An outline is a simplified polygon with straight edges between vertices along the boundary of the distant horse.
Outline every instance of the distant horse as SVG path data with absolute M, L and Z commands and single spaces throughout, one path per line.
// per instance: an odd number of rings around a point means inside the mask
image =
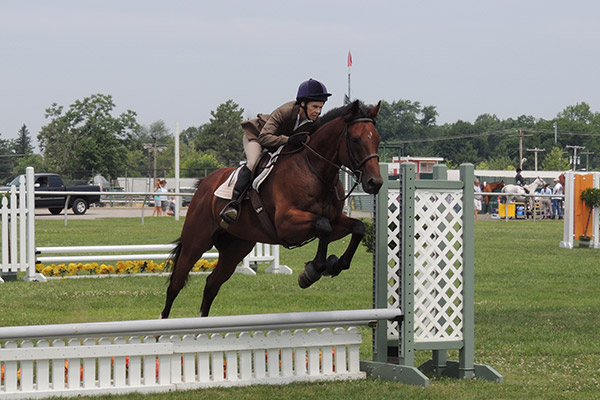
M 501 191 L 503 193 L 510 194 L 514 194 L 514 196 L 506 196 L 505 203 L 507 204 L 515 202 L 529 203 L 531 198 L 525 196 L 527 193 L 525 189 L 530 193 L 528 194 L 534 194 L 537 189 L 546 183 L 538 176 L 531 184 L 526 185 L 523 187 L 516 185 L 510 184 L 503 187 Z
M 482 192 L 487 193 L 491 193 L 499 190 L 503 188 L 505 184 L 504 180 L 497 182 L 485 183 L 481 185 Z M 485 212 L 487 213 L 489 208 L 490 196 L 486 195 L 487 196 L 483 196 L 485 203 Z
M 270 176 L 259 188 L 262 207 L 255 208 L 245 199 L 238 222 L 225 228 L 221 227 L 219 213 L 228 201 L 215 197 L 214 191 L 233 174 L 234 168 L 221 169 L 201 180 L 190 204 L 182 231 L 172 255 L 173 265 L 164 308 L 160 318 L 168 318 L 173 302 L 183 287 L 194 264 L 206 251 L 215 246 L 219 252 L 218 263 L 206 281 L 200 312 L 200 316 L 208 316 L 210 308 L 222 285 L 231 277 L 237 265 L 252 249 L 257 242 L 293 246 L 299 246 L 314 238 L 318 238 L 318 248 L 314 259 L 306 264 L 298 279 L 299 287 L 306 288 L 325 275 L 335 276 L 348 267 L 365 233 L 364 223 L 343 214 L 344 190 L 339 178 L 339 172 L 342 166 L 359 180 L 367 193 L 376 194 L 383 183 L 377 153 L 380 137 L 375 127 L 375 121 L 380 105 L 368 108 L 357 101 L 351 104 L 331 111 L 322 117 L 321 122 L 310 135 L 308 141 L 299 149 L 284 147 Z M 348 247 L 340 258 L 334 255 L 327 256 L 328 244 L 348 235 L 352 234 Z M 271 218 L 272 229 L 265 227 L 258 215 L 261 211 Z

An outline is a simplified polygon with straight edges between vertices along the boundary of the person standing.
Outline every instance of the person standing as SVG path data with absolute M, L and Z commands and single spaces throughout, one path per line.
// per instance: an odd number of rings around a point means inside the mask
M 544 218 L 548 219 L 553 217 L 552 216 L 552 206 L 551 197 L 547 197 L 543 196 L 545 197 L 541 197 L 540 203 L 541 202 L 543 206 Z M 552 189 L 548 183 L 546 183 L 540 193 L 544 195 L 550 195 L 554 194 Z
M 474 182 L 474 206 L 475 220 L 478 220 L 478 217 L 479 213 L 482 209 L 482 192 L 481 185 L 479 179 L 476 178 Z
M 562 219 L 562 196 L 564 192 L 561 184 L 558 178 L 554 179 L 555 184 L 553 190 L 553 195 L 562 195 L 559 197 L 552 197 L 552 211 L 553 219 Z
M 154 208 L 152 216 L 162 216 L 161 197 L 160 193 L 161 193 L 160 181 L 158 179 L 155 181 L 154 190 Z
M 169 206 L 168 190 L 166 186 L 166 181 L 167 180 L 164 179 L 160 180 L 160 191 L 162 194 L 160 197 L 161 205 L 161 209 L 163 214 L 167 212 L 168 204 Z

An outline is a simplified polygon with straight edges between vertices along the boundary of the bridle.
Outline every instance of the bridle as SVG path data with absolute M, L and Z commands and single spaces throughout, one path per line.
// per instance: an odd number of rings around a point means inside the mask
M 362 175 L 361 167 L 372 158 L 377 158 L 379 161 L 379 155 L 375 153 L 368 155 L 359 161 L 354 153 L 353 153 L 348 132 L 349 126 L 358 123 L 374 123 L 373 118 L 362 117 L 349 121 L 345 122 L 345 124 L 343 132 L 339 139 L 337 148 L 339 149 L 339 142 L 344 136 L 346 147 L 346 152 L 348 156 L 350 165 L 350 169 L 343 165 L 336 164 L 316 151 L 307 142 L 303 143 L 304 148 L 308 150 L 317 157 L 334 167 L 338 171 L 342 170 L 354 178 L 354 184 L 346 196 L 341 199 L 337 192 L 337 184 L 339 180 L 339 174 L 336 174 L 336 179 L 333 185 L 325 181 L 322 176 L 316 172 L 308 158 L 308 152 L 305 153 L 308 166 L 313 174 L 319 178 L 324 184 L 330 186 L 331 190 L 335 192 L 338 200 L 343 200 L 347 199 L 361 181 Z

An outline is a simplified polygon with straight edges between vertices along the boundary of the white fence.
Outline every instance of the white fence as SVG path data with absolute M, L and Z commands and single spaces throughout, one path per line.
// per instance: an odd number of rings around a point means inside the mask
M 19 187 L 11 187 L 9 197 L 3 197 L 0 212 L 1 219 L 2 261 L 0 268 L 2 276 L 25 272 L 25 280 L 46 281 L 45 277 L 35 271 L 36 263 L 61 263 L 95 261 L 162 260 L 169 258 L 169 253 L 175 246 L 171 244 L 142 245 L 88 246 L 48 247 L 35 247 L 35 210 L 33 180 L 34 173 L 32 168 L 27 168 L 26 177 L 22 178 Z M 237 267 L 237 272 L 255 274 L 257 263 L 269 263 L 266 272 L 273 273 L 292 274 L 291 268 L 279 263 L 279 246 L 258 243 L 249 255 L 245 257 L 241 265 Z M 202 258 L 218 258 L 218 253 L 210 251 L 204 254 Z M 60 256 L 46 256 L 46 254 L 63 254 Z M 122 253 L 120 254 L 100 254 L 102 253 Z M 87 253 L 87 255 L 75 254 L 77 253 Z M 150 251 L 161 253 L 146 253 Z M 0 277 L 0 284 L 4 280 Z
M 220 386 L 235 386 L 255 384 L 282 384 L 301 381 L 315 381 L 365 378 L 365 373 L 360 371 L 359 350 L 361 335 L 354 326 L 368 324 L 378 320 L 401 317 L 400 309 L 356 310 L 154 320 L 128 321 L 0 328 L 0 363 L 4 372 L 4 379 L 0 385 L 0 399 L 14 399 L 138 392 L 164 392 L 173 390 Z

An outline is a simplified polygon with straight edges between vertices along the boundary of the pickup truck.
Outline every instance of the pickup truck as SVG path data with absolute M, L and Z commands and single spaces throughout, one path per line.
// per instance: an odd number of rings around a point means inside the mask
M 53 192 L 57 192 L 56 195 L 35 195 L 35 208 L 48 208 L 51 214 L 58 215 L 64 208 L 67 195 L 60 192 L 90 192 L 90 195 L 71 195 L 69 198 L 68 208 L 72 209 L 74 214 L 81 215 L 85 213 L 91 204 L 100 203 L 100 197 L 101 187 L 94 185 L 88 185 L 66 186 L 59 174 L 49 173 L 37 173 L 33 175 L 35 180 L 34 185 L 36 191 Z M 20 176 L 17 176 L 8 186 L 19 185 Z M 9 190 L 6 188 L 1 188 L 0 190 Z

